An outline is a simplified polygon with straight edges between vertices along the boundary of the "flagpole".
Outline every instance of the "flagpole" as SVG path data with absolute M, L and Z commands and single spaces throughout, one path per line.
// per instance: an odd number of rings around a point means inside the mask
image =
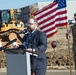
M 70 46 L 70 42 L 69 41 L 70 37 L 69 32 L 67 26 L 66 27 L 67 29 L 66 38 L 68 42 L 68 47 L 69 55 L 69 59 L 70 71 L 70 75 L 72 75 L 72 71 L 71 64 L 71 57 Z

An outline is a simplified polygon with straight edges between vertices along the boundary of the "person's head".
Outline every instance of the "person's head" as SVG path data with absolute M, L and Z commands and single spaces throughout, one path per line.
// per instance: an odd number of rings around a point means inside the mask
M 30 32 L 36 29 L 37 27 L 37 21 L 33 18 L 29 18 L 27 24 L 27 28 L 28 28 Z
M 76 22 L 76 13 L 74 13 L 74 19 Z

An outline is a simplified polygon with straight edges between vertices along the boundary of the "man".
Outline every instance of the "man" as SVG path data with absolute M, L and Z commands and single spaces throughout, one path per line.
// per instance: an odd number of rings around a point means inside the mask
M 75 69 L 76 71 L 76 13 L 74 13 L 74 21 L 75 21 L 73 25 L 72 24 L 71 28 L 73 39 L 73 46 L 71 47 L 73 47 L 74 59 Z
M 33 52 L 31 51 L 39 53 L 38 54 L 38 56 L 34 57 L 36 56 L 32 56 L 31 59 L 31 67 L 32 75 L 34 71 L 35 75 L 45 75 L 46 73 L 46 69 L 47 65 L 46 60 L 46 56 L 45 52 L 47 48 L 47 38 L 45 33 L 39 30 L 38 31 L 37 24 L 37 23 L 35 19 L 34 18 L 30 18 L 28 21 L 27 26 L 28 31 L 29 31 L 23 38 L 22 45 L 20 46 L 25 47 L 26 47 L 28 51 L 29 51 Z

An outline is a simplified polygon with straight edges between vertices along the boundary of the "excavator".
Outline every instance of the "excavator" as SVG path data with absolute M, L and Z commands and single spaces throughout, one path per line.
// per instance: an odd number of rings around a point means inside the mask
M 7 37 L 9 41 L 10 40 L 13 40 L 15 38 L 19 38 L 18 32 L 22 30 L 24 30 L 24 24 L 21 20 L 20 13 L 21 15 L 21 13 L 20 9 L 12 9 L 8 10 L 1 10 L 0 13 L 0 38 L 3 38 Z

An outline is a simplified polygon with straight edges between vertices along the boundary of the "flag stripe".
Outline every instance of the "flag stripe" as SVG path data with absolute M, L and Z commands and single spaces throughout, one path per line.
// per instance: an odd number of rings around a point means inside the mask
M 49 34 L 46 34 L 47 36 L 48 37 L 52 36 L 58 31 L 55 31 Z
M 57 32 L 57 28 L 53 27 L 45 31 L 46 35 L 49 36 L 47 35 L 52 35 Z M 44 30 L 43 29 L 43 31 L 44 31 Z
M 51 33 L 55 31 L 57 31 L 57 28 L 53 27 L 51 28 L 43 30 L 42 28 L 42 30 L 48 33 L 46 34 L 49 34 L 48 30 L 49 32 L 51 30 L 50 34 Z

